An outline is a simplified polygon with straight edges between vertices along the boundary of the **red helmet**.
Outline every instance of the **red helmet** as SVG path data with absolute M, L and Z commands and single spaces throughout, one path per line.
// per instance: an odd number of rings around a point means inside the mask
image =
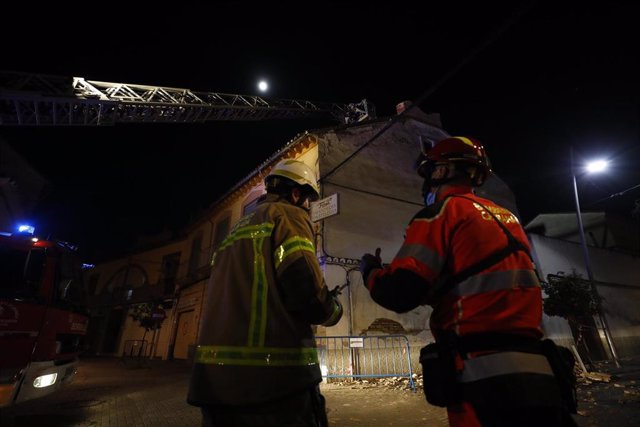
M 473 185 L 478 186 L 482 185 L 491 172 L 490 163 L 483 146 L 480 142 L 473 138 L 458 136 L 446 138 L 438 142 L 431 148 L 423 151 L 418 160 L 417 168 L 418 174 L 424 178 L 429 178 L 431 174 L 430 169 L 439 163 L 445 163 L 464 164 L 472 167 L 476 167 L 476 173 L 471 176 Z

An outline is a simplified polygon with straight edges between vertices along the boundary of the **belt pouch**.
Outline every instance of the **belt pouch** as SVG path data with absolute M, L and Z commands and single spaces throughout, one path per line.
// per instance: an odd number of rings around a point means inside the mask
M 455 360 L 451 351 L 447 348 L 438 343 L 432 343 L 420 349 L 420 361 L 423 372 L 423 388 L 427 402 L 435 406 L 444 407 L 448 406 L 459 401 L 459 388 L 456 378 Z

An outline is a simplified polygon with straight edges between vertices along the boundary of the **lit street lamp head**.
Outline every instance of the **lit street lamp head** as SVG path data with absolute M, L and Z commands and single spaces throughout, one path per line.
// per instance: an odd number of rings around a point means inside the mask
M 586 166 L 586 171 L 589 173 L 598 173 L 606 170 L 608 166 L 608 161 L 604 160 L 595 160 L 597 161 L 592 161 L 587 163 Z

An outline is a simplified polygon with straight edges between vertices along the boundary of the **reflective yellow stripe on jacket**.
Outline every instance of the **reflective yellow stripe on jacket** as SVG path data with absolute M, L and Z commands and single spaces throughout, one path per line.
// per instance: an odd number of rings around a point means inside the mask
M 275 250 L 274 258 L 276 270 L 287 257 L 296 252 L 301 250 L 308 251 L 315 255 L 315 248 L 313 242 L 306 238 L 298 236 L 288 239 Z
M 247 344 L 250 346 L 263 346 L 265 341 L 265 337 L 267 314 L 267 296 L 268 286 L 266 276 L 264 258 L 262 252 L 264 239 L 270 237 L 274 227 L 273 223 L 266 222 L 261 224 L 240 227 L 233 231 L 222 243 L 216 253 L 225 249 L 241 239 L 251 239 L 253 244 L 253 279 L 251 297 L 251 315 L 250 319 Z M 212 264 L 215 260 L 215 255 Z
M 227 247 L 239 240 L 248 238 L 253 239 L 262 238 L 270 236 L 275 225 L 271 223 L 264 223 L 260 224 L 241 227 L 235 230 L 223 240 L 218 251 L 222 251 Z
M 252 347 L 230 346 L 210 346 L 202 345 L 197 347 L 195 358 L 196 363 L 209 364 L 225 364 L 247 366 L 300 366 L 318 364 L 318 357 L 316 348 L 307 347 L 303 348 Z
M 265 237 L 269 237 L 274 226 L 270 224 L 269 234 L 263 234 L 255 233 L 252 235 L 254 256 L 253 263 L 253 278 L 251 298 L 251 315 L 249 324 L 248 343 L 249 346 L 264 346 L 267 318 L 267 299 L 268 285 L 265 268 L 265 261 L 262 252 L 262 248 Z

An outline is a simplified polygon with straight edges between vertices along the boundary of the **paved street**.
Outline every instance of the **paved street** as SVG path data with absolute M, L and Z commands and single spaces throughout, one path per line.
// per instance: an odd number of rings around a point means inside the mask
M 0 426 L 5 427 L 60 427 L 64 426 L 119 427 L 147 426 L 152 427 L 200 426 L 200 410 L 185 403 L 189 367 L 182 361 L 164 362 L 154 361 L 145 366 L 125 365 L 119 359 L 101 358 L 82 359 L 76 380 L 57 394 L 19 405 L 0 413 Z M 343 427 L 366 426 L 370 427 L 383 426 L 407 427 L 412 426 L 447 426 L 445 410 L 427 405 L 421 393 L 370 384 L 352 383 L 352 385 L 323 384 L 322 389 L 327 401 L 329 417 L 332 426 Z M 630 365 L 618 372 L 611 383 L 582 384 L 579 393 L 583 415 L 577 417 L 581 427 L 604 427 L 640 425 L 640 398 L 636 382 L 640 377 L 640 365 Z
M 16 406 L 1 414 L 0 423 L 2 427 L 63 427 L 71 426 L 104 427 L 108 426 L 119 427 L 147 426 L 151 427 L 200 426 L 200 409 L 188 405 L 185 400 L 189 373 L 189 367 L 182 361 L 164 362 L 156 361 L 140 366 L 129 362 L 126 366 L 120 359 L 102 358 L 82 359 L 75 381 L 57 394 Z M 331 426 L 413 426 L 418 421 L 437 427 L 447 425 L 445 410 L 426 405 L 422 394 L 406 390 L 396 390 L 364 384 L 347 385 L 323 385 L 323 393 L 326 397 Z

